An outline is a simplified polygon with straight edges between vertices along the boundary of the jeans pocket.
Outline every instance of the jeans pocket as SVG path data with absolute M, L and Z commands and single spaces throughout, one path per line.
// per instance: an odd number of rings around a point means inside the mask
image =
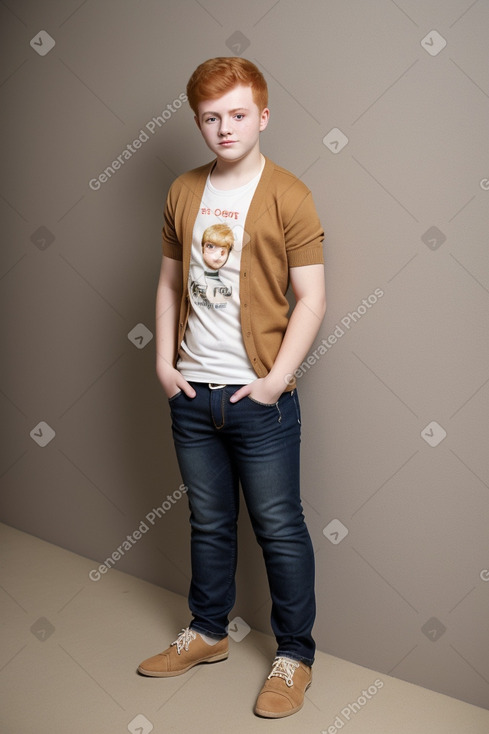
M 269 404 L 261 402 L 255 399 L 248 395 L 247 398 L 249 400 L 257 405 L 270 408 L 271 407 L 276 407 L 278 402 L 278 401 Z
M 172 396 L 168 398 L 167 399 L 169 403 L 171 403 L 183 394 L 183 390 L 180 389 L 179 391 Z
M 282 424 L 282 413 L 280 407 L 280 398 L 274 403 L 269 404 L 261 402 L 248 395 L 246 397 L 248 405 L 252 407 L 250 413 L 256 421 L 262 421 L 268 423 L 269 419 L 275 421 L 275 417 L 278 424 Z

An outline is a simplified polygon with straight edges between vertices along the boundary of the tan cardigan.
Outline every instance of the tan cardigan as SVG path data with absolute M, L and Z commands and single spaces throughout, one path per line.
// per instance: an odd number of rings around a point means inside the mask
M 273 365 L 281 345 L 288 321 L 289 305 L 285 295 L 289 284 L 289 268 L 323 263 L 322 241 L 324 234 L 309 189 L 295 176 L 266 158 L 263 172 L 250 205 L 244 229 L 240 276 L 240 302 L 241 326 L 245 347 L 251 363 L 258 377 L 265 377 Z M 213 161 L 178 177 L 170 187 L 165 208 L 163 232 L 163 254 L 169 258 L 182 261 L 183 284 L 178 333 L 178 348 L 183 340 L 190 307 L 187 285 L 194 223 L 199 209 L 207 177 L 213 165 Z

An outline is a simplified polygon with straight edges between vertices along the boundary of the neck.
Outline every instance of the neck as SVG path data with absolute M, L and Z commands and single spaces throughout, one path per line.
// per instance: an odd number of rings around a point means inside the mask
M 263 157 L 258 148 L 257 150 L 242 159 L 237 161 L 227 161 L 217 158 L 216 163 L 211 173 L 211 181 L 214 186 L 223 190 L 237 188 L 246 184 L 259 174 L 262 167 Z

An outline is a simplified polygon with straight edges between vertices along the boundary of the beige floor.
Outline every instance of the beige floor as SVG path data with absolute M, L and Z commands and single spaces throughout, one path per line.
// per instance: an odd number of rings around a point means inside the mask
M 232 640 L 229 660 L 199 667 L 182 676 L 170 679 L 147 679 L 134 672 L 138 661 L 165 648 L 188 619 L 186 599 L 113 569 L 95 582 L 87 576 L 96 563 L 4 525 L 0 525 L 2 647 L 0 657 L 1 733 L 6 734 L 111 734 L 124 733 L 207 734 L 259 732 L 334 734 L 343 730 L 348 734 L 489 734 L 489 711 L 450 698 L 319 652 L 314 668 L 314 679 L 302 711 L 291 717 L 273 721 L 255 717 L 251 710 L 274 653 L 274 639 L 252 630 L 240 640 Z M 237 638 L 246 631 L 237 620 L 232 626 Z

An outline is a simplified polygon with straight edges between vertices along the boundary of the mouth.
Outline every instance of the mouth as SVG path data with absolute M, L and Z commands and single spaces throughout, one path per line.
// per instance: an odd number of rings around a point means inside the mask
M 226 146 L 231 145 L 237 142 L 238 141 L 231 140 L 227 140 L 219 143 L 220 146 Z

